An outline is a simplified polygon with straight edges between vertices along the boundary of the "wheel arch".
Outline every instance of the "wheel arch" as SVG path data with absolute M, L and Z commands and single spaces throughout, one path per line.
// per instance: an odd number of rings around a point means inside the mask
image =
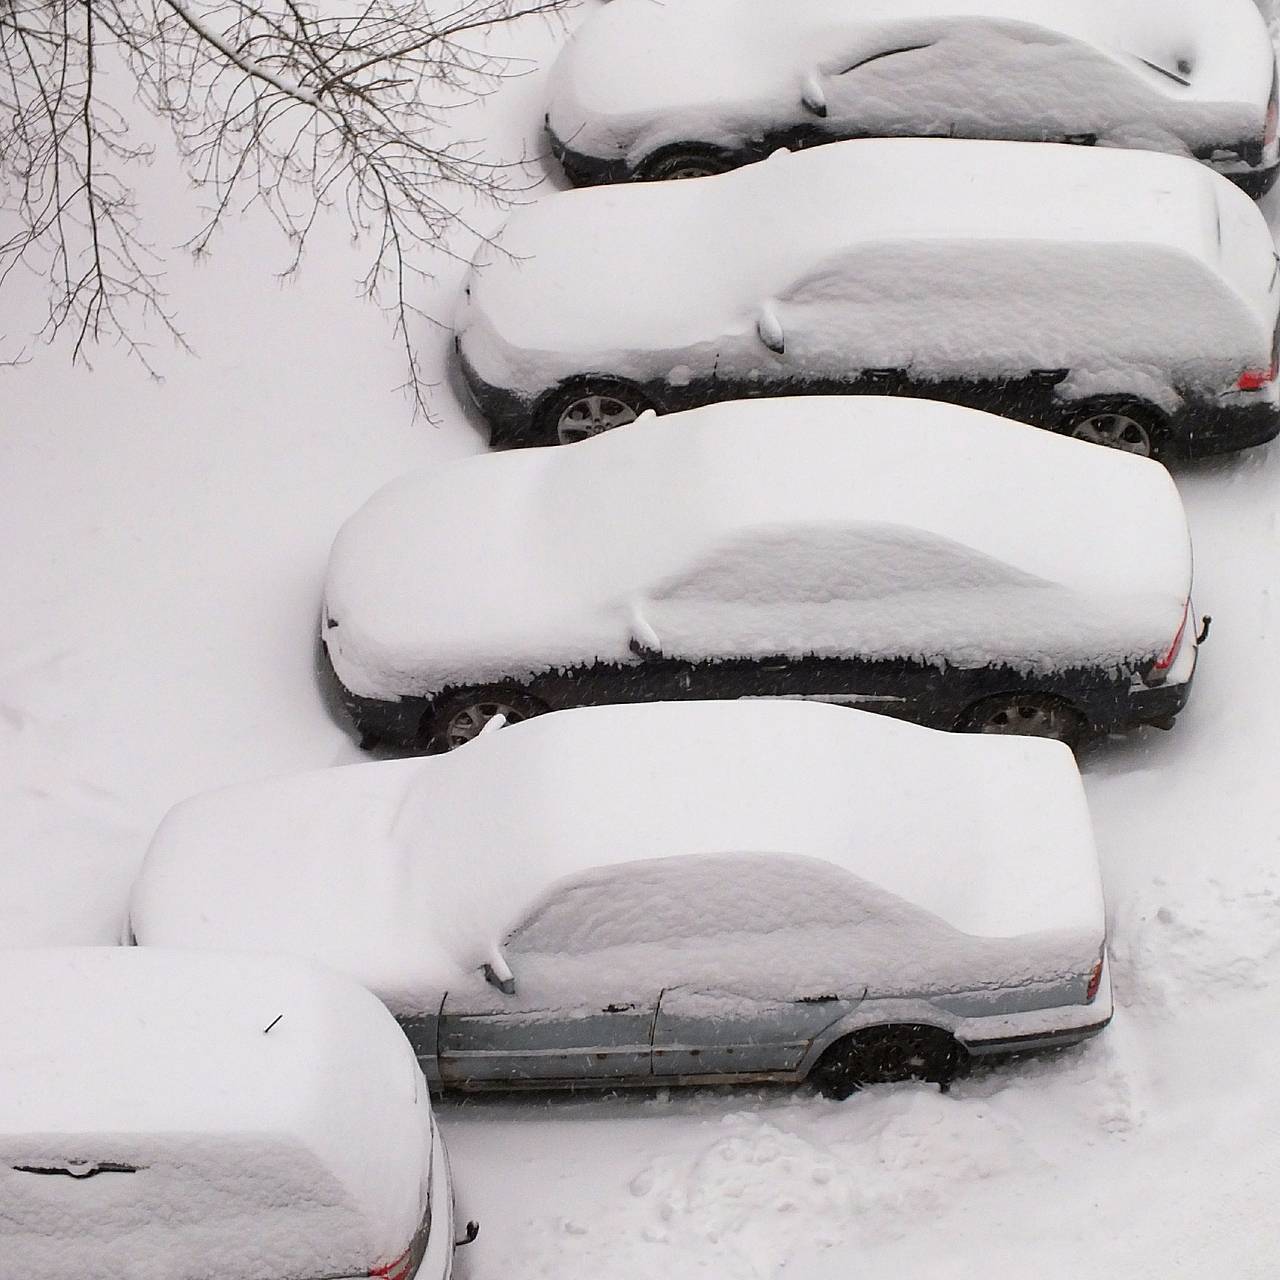
M 908 1024 L 929 1026 L 950 1036 L 964 1049 L 964 1043 L 957 1034 L 962 1019 L 925 1000 L 913 999 L 893 999 L 860 1003 L 856 1008 L 831 1024 L 815 1037 L 796 1068 L 799 1078 L 807 1078 L 813 1068 L 833 1045 L 852 1034 L 873 1029 L 890 1028 Z

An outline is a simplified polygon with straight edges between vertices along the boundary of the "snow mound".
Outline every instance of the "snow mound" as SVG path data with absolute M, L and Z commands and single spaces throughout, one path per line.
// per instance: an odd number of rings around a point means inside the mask
M 834 881 L 868 881 L 890 933 L 900 919 L 936 938 L 940 965 L 959 954 L 946 937 L 972 952 L 980 939 L 1047 939 L 1046 944 L 986 947 L 1004 961 L 1051 952 L 1087 969 L 1103 938 L 1103 910 L 1094 843 L 1078 774 L 1069 750 L 1046 740 L 945 734 L 849 709 L 810 703 L 731 701 L 589 708 L 540 717 L 482 737 L 449 755 L 331 769 L 195 797 L 174 809 L 157 832 L 134 892 L 131 920 L 139 943 L 251 948 L 267 946 L 324 960 L 364 981 L 398 1013 L 435 1012 L 441 992 L 494 957 L 510 931 L 570 879 L 585 894 L 602 868 L 616 868 L 597 923 L 625 960 L 627 913 L 642 912 L 645 937 L 684 929 L 688 903 L 654 891 L 648 881 L 680 855 L 735 855 L 716 874 L 730 915 L 748 916 L 753 898 L 777 898 L 778 929 L 795 923 L 768 872 L 787 856 L 811 883 L 815 867 Z M 897 954 L 876 963 L 891 970 L 909 960 Z M 824 928 L 801 911 L 814 938 Z
M 401 1032 L 379 1003 L 348 980 L 281 958 L 124 949 L 40 950 L 0 952 L 0 1269 L 4 1279 L 37 1275 L 50 1280 L 226 1280 L 359 1275 L 397 1258 L 409 1244 L 422 1214 L 432 1137 L 425 1083 Z
M 1260 137 L 1274 62 L 1264 23 L 1250 0 L 1220 0 L 1212 6 L 1156 0 L 1077 0 L 1068 6 L 1046 0 L 876 0 L 851 6 L 843 0 L 797 0 L 782 6 L 763 0 L 695 0 L 657 5 L 644 0 L 614 0 L 577 29 L 554 70 L 549 126 L 578 153 L 637 162 L 664 144 L 696 142 L 741 147 L 763 126 L 808 121 L 800 98 L 826 105 L 824 128 L 858 134 L 937 134 L 944 120 L 958 137 L 1067 136 L 1092 132 L 1102 145 L 1146 147 L 1181 154 Z
M 602 187 L 553 194 L 512 214 L 497 242 L 481 249 L 456 323 L 463 357 L 482 382 L 529 399 L 575 375 L 603 372 L 656 386 L 681 368 L 681 382 L 716 379 L 732 387 L 759 378 L 826 379 L 849 376 L 854 369 L 905 369 L 923 378 L 1008 376 L 1046 369 L 1102 376 L 1144 365 L 1178 386 L 1233 385 L 1244 358 L 1268 363 L 1277 308 L 1271 240 L 1261 213 L 1239 189 L 1202 165 L 1155 153 L 1032 143 L 924 139 L 846 141 L 787 154 L 703 180 Z M 785 337 L 785 353 L 772 352 L 759 335 L 762 313 Z
M 809 397 L 723 403 L 630 425 L 568 448 L 511 451 L 406 476 L 386 487 L 344 526 L 335 543 L 327 575 L 325 640 L 338 677 L 354 693 L 389 699 L 593 662 L 635 663 L 632 640 L 671 656 L 693 658 L 810 653 L 832 656 L 905 657 L 969 668 L 1002 662 L 1024 670 L 1120 664 L 1164 652 L 1179 625 L 1190 588 L 1190 541 L 1178 494 L 1166 470 L 1155 464 L 951 405 L 891 397 Z

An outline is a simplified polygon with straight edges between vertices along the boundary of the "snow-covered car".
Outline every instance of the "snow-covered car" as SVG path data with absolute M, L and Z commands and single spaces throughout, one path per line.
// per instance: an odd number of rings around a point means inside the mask
M 1160 464 L 1052 436 L 961 406 L 890 397 L 812 397 L 729 403 L 642 421 L 573 446 L 482 455 L 400 478 L 381 490 L 340 531 L 329 561 L 321 635 L 348 709 L 366 742 L 446 749 L 468 741 L 498 711 L 510 721 L 569 706 L 669 699 L 756 697 L 814 698 L 868 707 L 935 727 L 1051 735 L 1069 741 L 1143 724 L 1169 726 L 1187 698 L 1196 660 L 1196 627 L 1189 619 L 1192 554 L 1184 512 L 1171 477 Z
M 458 753 L 329 769 L 200 795 L 172 809 L 154 838 L 131 897 L 131 925 L 138 944 L 277 949 L 323 961 L 364 982 L 400 1019 L 433 1085 L 464 1089 L 812 1080 L 836 1096 L 868 1082 L 913 1077 L 945 1082 L 971 1057 L 1069 1044 L 1101 1031 L 1112 1013 L 1098 863 L 1079 775 L 1063 745 L 1026 738 L 963 738 L 821 704 L 764 701 L 588 708 L 492 731 Z
M 176 949 L 79 948 L 4 951 L 0 961 L 0 1275 L 60 1280 L 446 1280 L 453 1257 L 453 1209 L 447 1156 L 433 1119 L 426 1082 L 405 1038 L 384 1007 L 352 980 L 289 957 L 223 955 Z
M 761 158 L 776 150 L 856 137 L 915 136 L 1042 141 L 1147 149 L 1201 159 L 1257 196 L 1271 188 L 1279 168 L 1275 53 L 1265 24 L 1253 0 L 856 0 L 694 0 L 656 5 L 650 0 L 613 0 L 578 27 L 553 72 L 547 127 L 552 148 L 574 183 L 705 175 Z
M 498 239 L 480 250 L 455 322 L 462 370 L 497 444 L 569 442 L 633 419 L 649 407 L 661 413 L 719 400 L 779 394 L 892 393 L 955 401 L 1129 451 L 1166 457 L 1209 454 L 1262 443 L 1280 432 L 1276 339 L 1280 299 L 1275 245 L 1259 209 L 1232 184 L 1199 164 L 1161 154 L 1022 143 L 901 139 L 844 142 L 775 158 L 709 179 L 560 192 L 515 212 Z

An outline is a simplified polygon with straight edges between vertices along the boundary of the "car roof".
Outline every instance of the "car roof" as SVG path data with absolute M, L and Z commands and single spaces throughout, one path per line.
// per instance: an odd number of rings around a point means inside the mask
M 326 588 L 329 652 L 344 682 L 356 692 L 390 697 L 600 659 L 628 659 L 629 630 L 675 578 L 736 544 L 791 538 L 796 557 L 832 575 L 849 568 L 869 579 L 878 560 L 895 567 L 858 586 L 833 588 L 833 597 L 867 601 L 849 651 L 971 660 L 1118 659 L 1165 647 L 1177 626 L 1191 585 L 1190 539 L 1177 489 L 1160 465 L 1022 426 L 975 410 L 903 397 L 802 397 L 729 402 L 643 421 L 572 446 L 507 452 L 414 473 L 388 485 L 343 527 L 332 552 Z M 920 591 L 955 569 L 945 615 L 927 630 L 919 623 Z M 1026 627 L 1015 627 L 1009 598 L 982 589 L 1028 587 Z M 754 578 L 749 562 L 737 599 L 750 600 Z M 768 581 L 762 557 L 757 584 Z
M 513 213 L 495 244 L 480 251 L 460 327 L 465 345 L 495 341 L 515 361 L 554 379 L 561 365 L 573 373 L 592 366 L 626 374 L 637 353 L 656 353 L 656 372 L 681 363 L 678 353 L 750 331 L 763 306 L 831 267 L 856 279 L 858 254 L 903 258 L 902 271 L 913 270 L 912 251 L 925 256 L 915 268 L 936 275 L 939 288 L 983 272 L 997 247 L 1005 273 L 1023 257 L 1029 265 L 1022 303 L 1052 307 L 1053 299 L 1035 293 L 1032 267 L 1046 272 L 1045 254 L 1057 253 L 1070 262 L 1072 280 L 1103 294 L 1120 267 L 1140 263 L 1151 315 L 1199 305 L 1200 294 L 1160 286 L 1169 259 L 1203 273 L 1204 287 L 1237 297 L 1236 308 L 1269 347 L 1277 307 L 1270 289 L 1273 261 L 1257 235 L 1243 261 L 1222 262 L 1220 204 L 1240 203 L 1239 217 L 1266 226 L 1247 196 L 1203 165 L 1162 153 L 1030 143 L 909 138 L 850 140 L 786 154 L 698 181 L 633 184 L 558 192 Z M 975 318 L 980 331 L 994 323 L 987 315 Z M 1009 348 L 1011 336 L 1002 330 L 995 341 Z M 1096 319 L 1108 343 L 1105 313 Z
M 209 945 L 267 945 L 320 958 L 361 978 L 401 1013 L 434 1012 L 430 999 L 490 958 L 505 936 L 554 884 L 593 868 L 684 854 L 764 853 L 826 860 L 970 934 L 1001 938 L 1073 929 L 1102 937 L 1102 909 L 1095 849 L 1078 773 L 1067 747 L 1043 740 L 946 734 L 863 712 L 806 702 L 744 700 L 600 707 L 553 713 L 489 733 L 448 755 L 327 770 L 196 797 L 173 810 L 158 831 L 134 892 L 133 925 L 143 943 L 185 936 Z
M 321 1207 L 312 1224 L 321 1236 L 326 1227 L 371 1265 L 393 1259 L 414 1234 L 429 1153 L 425 1083 L 400 1029 L 375 999 L 348 979 L 287 957 L 124 948 L 56 948 L 0 951 L 0 1178 L 6 1206 L 6 1256 L 24 1257 L 16 1237 L 32 1225 L 25 1215 L 72 1185 L 72 1179 L 33 1176 L 14 1167 L 126 1165 L 142 1170 L 135 1181 L 115 1183 L 116 1202 L 100 1198 L 111 1176 L 83 1178 L 84 1241 L 61 1240 L 56 1275 L 86 1248 L 98 1248 L 134 1227 L 110 1219 L 110 1203 L 168 1206 L 177 1242 L 187 1222 L 198 1232 L 201 1212 L 241 1182 L 249 1205 L 261 1199 L 263 1219 L 247 1225 L 248 1270 L 231 1265 L 236 1243 L 217 1243 L 211 1256 L 227 1258 L 226 1276 L 260 1277 L 264 1255 L 299 1229 L 284 1203 Z M 191 1185 L 191 1201 L 174 1206 L 165 1188 L 142 1179 L 150 1168 L 177 1170 Z M 296 1275 L 299 1254 L 285 1250 L 278 1273 Z M 159 1263 L 169 1237 L 157 1229 L 149 1241 Z M 122 1264 L 118 1273 L 143 1274 L 138 1266 Z M 105 1237 L 90 1228 L 105 1214 Z M 188 1274 L 175 1260 L 169 1275 Z

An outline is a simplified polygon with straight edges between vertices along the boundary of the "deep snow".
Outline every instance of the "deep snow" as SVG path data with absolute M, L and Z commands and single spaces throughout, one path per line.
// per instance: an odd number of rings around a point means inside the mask
M 576 1280 L 739 1276 L 814 1280 L 838 1273 L 944 1280 L 1018 1271 L 1041 1278 L 1274 1278 L 1280 1258 L 1275 1206 L 1280 1170 L 1274 1063 L 1280 1058 L 1280 794 L 1272 775 L 1280 750 L 1276 563 L 1280 560 L 1280 451 L 1273 447 L 1178 473 L 1197 548 L 1197 606 L 1216 617 L 1191 704 L 1171 735 L 1153 731 L 1096 752 L 1085 764 L 1111 909 L 1116 1020 L 1105 1036 L 1060 1058 L 1018 1065 L 962 1084 L 947 1095 L 904 1085 L 838 1105 L 787 1092 L 547 1101 L 445 1103 L 438 1111 L 451 1150 L 462 1215 L 483 1218 L 481 1240 L 458 1256 L 468 1276 Z M 389 330 L 347 284 L 357 269 L 338 232 L 309 256 L 301 282 L 280 290 L 255 265 L 280 261 L 272 230 L 251 218 L 226 238 L 205 270 L 175 267 L 169 283 L 202 359 L 158 352 L 169 381 L 154 387 L 117 352 L 99 353 L 96 373 L 67 370 L 64 352 L 35 351 L 30 366 L 0 373 L 4 405 L 0 563 L 7 608 L 0 649 L 0 763 L 5 821 L 0 829 L 0 934 L 8 943 L 114 941 L 126 886 L 156 822 L 172 801 L 210 786 L 360 757 L 324 704 L 310 662 L 324 557 L 338 523 L 381 482 L 416 464 L 476 452 L 482 439 L 446 384 L 436 398 L 439 428 L 412 423 Z M 540 144 L 541 76 L 512 80 L 472 120 L 510 153 Z M 460 274 L 446 264 L 426 304 L 444 310 Z M 527 55 L 546 61 L 558 39 L 540 27 L 523 37 Z M 447 338 L 424 329 L 423 343 L 443 369 Z M 1280 223 L 1280 196 L 1263 206 Z

